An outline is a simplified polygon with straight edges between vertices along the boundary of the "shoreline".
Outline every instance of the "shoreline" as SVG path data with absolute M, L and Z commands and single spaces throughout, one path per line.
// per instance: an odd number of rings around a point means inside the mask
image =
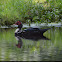
M 24 28 L 32 27 L 34 28 L 38 27 L 36 28 L 45 27 L 61 27 L 62 25 L 62 23 L 60 22 L 56 23 L 31 23 L 29 27 L 29 24 L 25 24 L 24 22 L 23 27 Z M 12 25 L 8 26 L 0 26 L 0 28 L 17 28 L 19 26 L 15 25 Z

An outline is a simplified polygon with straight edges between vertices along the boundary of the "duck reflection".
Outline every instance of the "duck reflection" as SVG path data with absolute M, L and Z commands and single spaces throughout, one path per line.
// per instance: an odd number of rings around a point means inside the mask
M 18 40 L 18 44 L 15 45 L 19 48 L 21 48 L 23 43 L 20 36 L 15 36 L 16 40 Z
M 15 36 L 16 40 L 18 40 L 18 44 L 16 46 L 19 48 L 21 48 L 23 44 L 22 40 L 20 39 L 22 38 L 30 40 L 38 41 L 39 40 L 51 40 L 49 39 L 44 36 L 30 36 L 32 37 L 25 36 L 23 37 L 19 36 Z

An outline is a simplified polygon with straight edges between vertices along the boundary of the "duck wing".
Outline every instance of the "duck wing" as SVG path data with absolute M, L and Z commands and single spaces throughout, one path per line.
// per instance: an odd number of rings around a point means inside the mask
M 47 30 L 51 28 L 46 29 L 42 29 L 36 28 L 28 28 L 30 29 L 26 29 L 21 32 L 22 35 L 25 36 L 43 36 L 43 33 L 47 31 Z

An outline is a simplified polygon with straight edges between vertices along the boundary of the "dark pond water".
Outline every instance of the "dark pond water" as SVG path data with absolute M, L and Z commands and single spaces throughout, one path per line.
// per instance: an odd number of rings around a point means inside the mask
M 16 40 L 16 37 L 14 35 L 14 31 L 17 30 L 13 28 L 1 29 L 0 30 L 0 61 L 61 61 L 62 59 L 62 28 L 58 27 L 60 28 L 55 27 L 57 28 L 53 28 L 49 30 L 44 33 L 44 36 L 49 39 L 50 40 L 48 40 L 44 38 L 36 41 L 32 40 L 24 39 L 19 37 L 18 36 Z

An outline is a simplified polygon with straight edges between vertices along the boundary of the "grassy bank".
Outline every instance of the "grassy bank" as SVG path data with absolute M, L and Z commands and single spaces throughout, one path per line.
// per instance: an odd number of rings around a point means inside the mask
M 23 23 L 26 22 L 30 22 L 28 21 L 35 22 L 41 22 L 39 23 L 46 22 L 50 22 L 48 23 L 53 22 L 57 22 L 62 21 L 61 16 L 62 18 L 62 0 L 0 0 L 0 25 L 10 25 L 14 23 L 14 22 L 19 20 L 23 22 Z

